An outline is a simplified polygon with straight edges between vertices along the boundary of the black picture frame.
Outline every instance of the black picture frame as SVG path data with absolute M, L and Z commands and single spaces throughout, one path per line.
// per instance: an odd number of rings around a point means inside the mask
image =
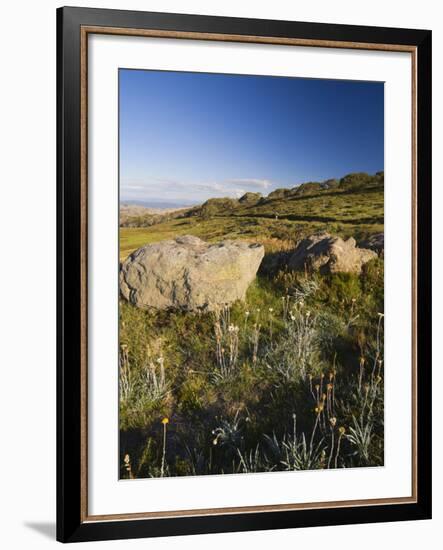
M 57 319 L 57 540 L 67 542 L 271 529 L 426 519 L 431 517 L 431 156 L 431 31 L 407 29 L 220 17 L 83 8 L 66 7 L 57 9 Z M 228 513 L 200 516 L 86 521 L 82 512 L 82 458 L 85 452 L 81 429 L 84 394 L 82 390 L 83 379 L 81 370 L 83 329 L 81 312 L 82 296 L 82 209 L 84 205 L 81 188 L 82 123 L 81 118 L 81 28 L 86 26 L 232 35 L 371 44 L 401 45 L 415 48 L 416 54 L 416 257 L 416 351 L 417 365 L 416 388 L 416 441 L 417 493 L 416 502 L 244 513 Z

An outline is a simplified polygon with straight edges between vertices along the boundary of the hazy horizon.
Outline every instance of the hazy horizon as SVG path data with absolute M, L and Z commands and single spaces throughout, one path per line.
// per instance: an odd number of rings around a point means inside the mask
M 143 206 L 149 208 L 165 209 L 198 206 L 196 205 L 201 204 L 197 202 L 175 201 L 165 201 L 153 199 L 152 200 L 124 199 L 120 199 L 120 205 L 126 205 Z
M 350 172 L 374 173 L 384 169 L 384 83 L 305 79 L 299 78 L 154 71 L 119 69 L 120 99 L 120 203 L 144 204 L 153 208 L 166 208 L 195 205 L 213 197 L 239 197 L 249 191 L 267 194 L 279 187 L 292 187 L 307 181 L 321 181 L 331 178 L 339 178 Z

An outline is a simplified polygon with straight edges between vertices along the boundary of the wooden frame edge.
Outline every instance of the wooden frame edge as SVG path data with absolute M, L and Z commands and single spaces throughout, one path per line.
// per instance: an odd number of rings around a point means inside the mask
M 211 41 L 234 42 L 296 46 L 333 48 L 367 50 L 374 50 L 400 52 L 407 52 L 411 53 L 415 51 L 416 47 L 407 45 L 396 45 L 376 43 L 310 39 L 306 39 L 236 34 L 229 34 L 183 31 L 177 31 L 150 29 L 143 29 L 120 27 L 114 27 L 87 25 L 82 25 L 81 29 L 81 33 L 92 34 L 120 35 L 144 37 L 177 39 Z
M 343 508 L 386 505 L 401 504 L 414 504 L 418 501 L 412 496 L 408 497 L 387 498 L 360 500 L 338 501 L 331 501 L 295 504 L 285 504 L 253 506 L 210 508 L 139 513 L 115 514 L 92 515 L 88 516 L 84 519 L 84 523 L 90 523 L 121 520 L 125 521 L 134 520 L 196 517 L 219 516 L 235 514 L 249 514 L 288 511 L 306 510 L 319 510 L 331 508 Z
M 411 375 L 412 397 L 411 423 L 412 437 L 412 462 L 411 460 L 412 474 L 411 484 L 412 486 L 412 495 L 416 503 L 418 499 L 418 470 L 417 447 L 418 414 L 417 401 L 418 394 L 417 379 L 418 364 L 417 345 L 418 334 L 417 325 L 417 304 L 418 300 L 417 289 L 418 237 L 417 198 L 418 194 L 417 161 L 418 163 L 417 148 L 417 61 L 417 47 L 414 47 L 411 57 L 411 143 L 412 150 L 411 175 L 411 196 L 412 202 L 411 211 L 412 241 L 411 245 L 412 263 L 411 269 L 412 291 L 411 301 L 412 325 L 412 332 L 411 336 L 412 342 L 412 370 Z
M 80 305 L 81 329 L 81 362 L 80 366 L 81 388 L 81 476 L 80 503 L 80 514 L 81 522 L 86 520 L 88 513 L 88 56 L 87 33 L 81 32 L 80 41 L 80 53 L 81 57 L 80 68 L 81 87 L 80 100 L 80 157 L 81 161 L 80 176 L 80 205 L 81 277 L 81 301 Z

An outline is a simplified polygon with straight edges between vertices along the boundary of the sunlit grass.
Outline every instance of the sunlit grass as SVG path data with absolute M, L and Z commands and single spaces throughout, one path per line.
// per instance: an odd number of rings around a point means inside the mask
M 272 260 L 291 250 L 300 238 L 318 231 L 327 231 L 345 238 L 352 236 L 358 240 L 383 231 L 383 189 L 380 185 L 363 189 L 353 187 L 352 180 L 348 188 L 245 205 L 216 202 L 197 215 L 165 220 L 146 227 L 120 227 L 120 259 L 124 259 L 140 246 L 188 234 L 213 242 L 225 239 L 243 239 L 264 244 L 266 255 L 256 279 L 249 287 L 245 300 L 211 313 L 190 313 L 140 310 L 123 301 L 120 305 L 120 452 L 121 476 L 128 478 L 242 473 L 304 469 L 320 469 L 383 465 L 384 434 L 383 349 L 384 259 L 374 260 L 365 265 L 362 274 L 310 275 L 288 272 Z
M 124 457 L 130 455 L 132 477 L 187 475 L 336 467 L 375 466 L 383 464 L 383 322 L 379 314 L 383 307 L 382 292 L 375 291 L 383 285 L 382 260 L 377 260 L 360 275 L 337 275 L 306 280 L 303 275 L 294 275 L 291 280 L 278 275 L 272 277 L 260 276 L 248 290 L 246 301 L 215 313 L 147 312 L 121 302 L 121 354 L 124 368 L 130 367 L 134 393 L 122 395 L 120 411 L 122 475 L 126 476 Z M 162 422 L 162 418 L 169 418 L 167 433 Z M 365 291 L 368 284 L 375 290 L 369 296 Z M 296 433 L 293 427 L 294 415 L 297 419 Z

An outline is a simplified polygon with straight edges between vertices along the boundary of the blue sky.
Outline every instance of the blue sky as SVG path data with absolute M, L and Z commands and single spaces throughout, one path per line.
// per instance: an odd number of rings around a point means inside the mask
M 210 198 L 223 196 L 238 197 L 248 191 L 258 191 L 266 195 L 277 187 L 292 187 L 303 182 L 337 178 L 354 171 L 376 172 L 384 168 L 384 88 L 382 83 L 277 77 L 153 71 L 120 69 L 119 77 L 120 95 L 120 196 L 122 201 L 140 201 L 153 206 L 197 204 Z

